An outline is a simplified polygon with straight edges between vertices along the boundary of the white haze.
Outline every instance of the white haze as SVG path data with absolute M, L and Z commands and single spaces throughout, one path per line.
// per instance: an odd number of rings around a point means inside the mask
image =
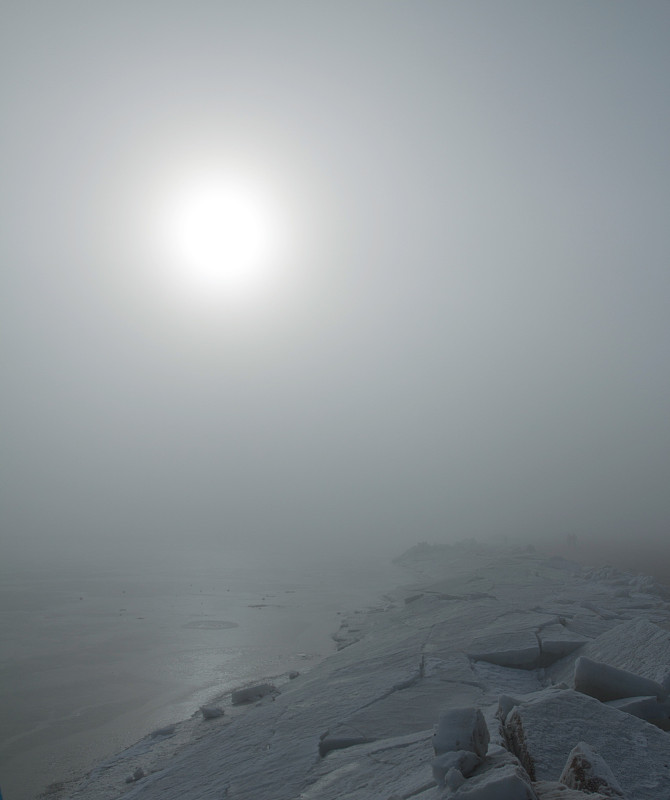
M 356 546 L 387 551 L 424 539 L 505 536 L 534 540 L 566 536 L 663 544 L 670 515 L 668 211 L 670 207 L 670 6 L 665 2 L 389 2 L 285 3 L 4 2 L 2 6 L 2 261 L 3 553 L 26 558 L 228 548 L 326 553 Z M 154 201 L 176 168 L 210 157 L 248 169 L 276 191 L 291 229 L 292 250 L 282 260 L 283 284 L 256 306 L 196 309 L 167 294 L 145 239 Z

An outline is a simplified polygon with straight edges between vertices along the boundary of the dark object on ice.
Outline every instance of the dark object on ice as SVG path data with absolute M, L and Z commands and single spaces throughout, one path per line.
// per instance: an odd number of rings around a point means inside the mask
M 376 740 L 364 737 L 329 737 L 327 734 L 319 743 L 319 756 L 324 757 L 330 752 L 334 750 L 345 749 L 356 745 L 369 743 Z
M 213 719 L 218 718 L 224 715 L 224 709 L 219 706 L 211 705 L 204 705 L 200 707 L 200 710 L 204 719 Z
M 144 770 L 139 766 L 130 777 L 129 775 L 125 780 L 126 783 L 131 783 L 141 780 L 145 775 Z
M 181 627 L 188 629 L 215 630 L 224 630 L 239 627 L 238 623 L 222 620 L 212 620 L 204 619 L 206 620 L 197 619 L 186 623 Z
M 173 724 L 157 729 L 150 734 L 151 738 L 155 738 L 161 736 L 168 736 L 174 734 L 176 728 L 175 724 Z
M 251 686 L 238 689 L 233 691 L 231 699 L 233 705 L 237 705 L 249 703 L 257 701 L 270 694 L 276 694 L 279 692 L 273 684 L 266 683 L 262 683 Z
M 423 597 L 423 593 L 418 593 L 405 598 L 404 601 L 405 605 L 410 604 Z

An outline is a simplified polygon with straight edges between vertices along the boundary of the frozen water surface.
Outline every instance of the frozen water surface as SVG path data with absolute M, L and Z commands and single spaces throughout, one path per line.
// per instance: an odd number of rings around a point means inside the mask
M 149 731 L 187 717 L 214 695 L 247 681 L 290 671 L 303 671 L 336 648 L 331 636 L 339 624 L 338 612 L 371 602 L 398 574 L 389 564 L 337 562 L 293 566 L 285 562 L 271 566 L 242 561 L 219 566 L 213 557 L 204 564 L 186 560 L 181 567 L 164 563 L 87 569 L 57 567 L 2 574 L 0 616 L 3 634 L 0 640 L 0 757 L 3 796 L 12 800 L 27 800 L 50 784 L 70 779 L 96 762 L 133 743 Z

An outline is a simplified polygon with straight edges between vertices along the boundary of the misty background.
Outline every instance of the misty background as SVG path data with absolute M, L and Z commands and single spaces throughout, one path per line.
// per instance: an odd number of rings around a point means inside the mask
M 581 539 L 665 543 L 670 512 L 669 344 L 670 6 L 667 2 L 349 2 L 3 2 L 0 38 L 3 121 L 1 136 L 2 558 L 52 558 L 217 547 L 326 552 L 351 547 L 392 549 L 426 540 L 508 536 L 539 540 L 575 533 Z M 272 184 L 292 231 L 280 286 L 258 306 L 194 308 L 163 291 L 159 264 L 145 246 L 154 202 L 174 166 L 200 155 L 243 165 Z

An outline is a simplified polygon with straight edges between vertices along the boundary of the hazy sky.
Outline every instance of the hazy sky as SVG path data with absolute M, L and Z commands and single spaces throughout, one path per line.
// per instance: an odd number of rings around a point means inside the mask
M 670 147 L 670 3 L 633 0 L 342 2 L 3 1 L 1 11 L 1 214 L 3 547 L 42 553 L 210 542 L 388 544 L 491 534 L 666 537 L 670 513 Z M 232 170 L 266 191 L 284 242 L 266 257 L 275 279 L 243 301 L 215 292 L 200 298 L 171 286 L 170 248 L 155 245 L 162 201 L 195 169 Z

